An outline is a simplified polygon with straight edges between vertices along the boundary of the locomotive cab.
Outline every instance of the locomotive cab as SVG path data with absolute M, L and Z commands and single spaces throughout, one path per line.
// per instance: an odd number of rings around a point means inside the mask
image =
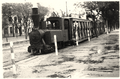
M 60 42 L 65 42 L 69 40 L 68 35 L 69 19 L 66 19 L 58 17 L 51 17 L 47 19 L 47 27 L 46 25 L 47 29 L 45 33 L 45 38 L 44 38 L 46 43 L 49 44 L 54 43 L 54 35 L 58 36 L 57 37 L 57 41 Z

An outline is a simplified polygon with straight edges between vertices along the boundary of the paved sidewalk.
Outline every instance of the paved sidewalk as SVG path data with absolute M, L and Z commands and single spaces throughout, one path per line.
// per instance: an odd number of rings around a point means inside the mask
M 21 35 L 23 36 L 13 37 L 8 37 L 7 39 L 9 40 L 7 42 L 5 37 L 4 39 L 3 37 L 2 40 L 2 44 L 3 48 L 4 46 L 8 46 L 9 45 L 11 41 L 15 44 L 23 42 L 25 42 L 29 41 L 29 37 L 28 35 L 26 40 L 25 37 L 25 35 Z

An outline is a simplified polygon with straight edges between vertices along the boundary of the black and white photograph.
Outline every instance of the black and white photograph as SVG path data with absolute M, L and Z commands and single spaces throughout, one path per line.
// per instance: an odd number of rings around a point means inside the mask
M 119 1 L 100 1 L 68 0 L 12 0 L 1 0 L 1 26 L 0 30 L 1 42 L 1 60 L 2 58 L 1 65 L 2 67 L 1 74 L 3 78 L 119 78 L 119 69 L 120 65 L 119 63 L 120 59 L 119 50 L 119 19 L 120 15 L 119 6 Z

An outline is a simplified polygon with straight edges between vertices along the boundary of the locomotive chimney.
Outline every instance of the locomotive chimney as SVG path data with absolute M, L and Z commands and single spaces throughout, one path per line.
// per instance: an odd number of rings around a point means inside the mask
M 31 16 L 34 24 L 33 28 L 35 29 L 39 28 L 39 19 L 38 8 L 37 7 L 33 7 L 32 10 L 32 16 Z

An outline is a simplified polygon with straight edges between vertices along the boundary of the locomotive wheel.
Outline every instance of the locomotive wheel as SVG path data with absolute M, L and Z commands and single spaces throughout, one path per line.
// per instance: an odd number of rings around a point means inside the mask
M 61 46 L 62 44 L 62 48 L 63 48 L 67 47 L 65 46 L 65 42 L 62 42 Z
M 70 41 L 71 45 L 75 45 L 77 44 L 73 41 Z
M 31 50 L 31 54 L 36 54 L 37 51 L 32 49 Z
M 40 53 L 37 54 L 42 54 L 41 49 L 40 48 L 38 52 Z
M 31 47 L 29 45 L 28 50 L 28 52 L 31 53 Z
M 43 49 L 41 50 L 45 53 L 52 52 L 54 51 L 54 45 L 50 44 L 52 45 L 45 45 Z
M 32 48 L 31 51 L 32 55 L 34 52 Z
M 28 47 L 28 52 L 32 54 L 36 54 L 37 52 L 37 50 L 31 48 L 31 46 Z
M 62 42 L 58 42 L 57 45 L 58 43 L 58 49 L 61 49 L 62 47 Z

